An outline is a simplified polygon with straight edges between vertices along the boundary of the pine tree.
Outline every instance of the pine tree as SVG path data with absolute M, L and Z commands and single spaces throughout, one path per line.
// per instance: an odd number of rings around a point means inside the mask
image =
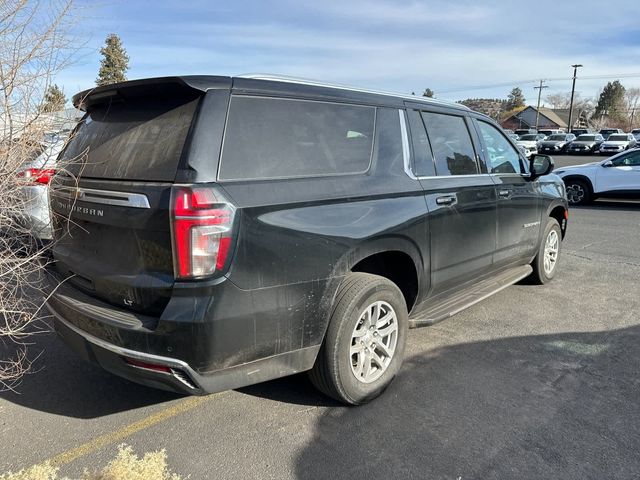
M 434 91 L 429 88 L 426 88 L 423 94 L 424 97 L 433 98 L 434 96 Z
M 608 82 L 601 93 L 595 110 L 594 117 L 601 117 L 606 115 L 612 119 L 621 120 L 625 118 L 625 96 L 626 88 L 617 80 L 613 82 Z
M 109 34 L 106 38 L 104 47 L 101 48 L 100 52 L 103 57 L 101 60 L 101 64 L 96 83 L 99 86 L 125 81 L 127 80 L 126 73 L 129 67 L 129 58 L 119 36 L 115 34 Z
M 525 106 L 525 102 L 526 100 L 523 94 L 521 89 L 518 87 L 513 88 L 508 96 L 507 101 L 505 106 L 505 110 L 513 110 L 513 109 Z
M 47 90 L 40 108 L 42 112 L 46 113 L 55 112 L 63 110 L 67 100 L 63 91 L 57 84 L 52 84 Z

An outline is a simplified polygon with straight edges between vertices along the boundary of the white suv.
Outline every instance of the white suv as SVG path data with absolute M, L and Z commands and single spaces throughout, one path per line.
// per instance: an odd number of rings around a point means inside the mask
M 584 204 L 598 197 L 605 196 L 640 196 L 640 149 L 631 149 L 618 154 L 604 161 L 560 168 L 554 172 L 562 178 L 566 186 L 568 200 L 570 204 L 577 205 Z

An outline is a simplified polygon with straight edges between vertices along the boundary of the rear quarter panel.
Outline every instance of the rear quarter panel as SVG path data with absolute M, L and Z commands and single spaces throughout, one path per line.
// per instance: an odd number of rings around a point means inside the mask
M 428 285 L 428 257 L 423 250 L 428 245 L 429 233 L 427 207 L 420 183 L 405 174 L 402 150 L 389 157 L 379 153 L 377 133 L 371 168 L 363 174 L 302 178 L 219 182 L 238 209 L 239 221 L 238 239 L 228 277 L 239 289 L 257 293 L 272 289 L 276 299 L 267 314 L 254 322 L 254 327 L 264 332 L 260 341 L 266 346 L 275 345 L 283 351 L 321 343 L 328 321 L 334 295 L 342 279 L 358 261 L 371 254 L 387 250 L 397 250 L 407 253 L 414 261 L 423 292 Z

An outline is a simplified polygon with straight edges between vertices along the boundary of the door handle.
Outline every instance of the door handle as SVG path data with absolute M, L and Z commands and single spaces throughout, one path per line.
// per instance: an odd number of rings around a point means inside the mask
M 504 189 L 506 190 L 500 190 L 498 191 L 498 195 L 503 198 L 506 198 L 510 197 L 512 191 Z
M 444 196 L 438 197 L 436 199 L 436 203 L 439 205 L 451 205 L 455 203 L 457 198 L 453 195 L 446 195 L 448 196 Z

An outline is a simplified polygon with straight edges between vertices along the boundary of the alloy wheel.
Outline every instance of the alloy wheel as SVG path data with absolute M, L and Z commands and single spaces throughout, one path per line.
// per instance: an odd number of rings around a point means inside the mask
M 579 202 L 583 201 L 586 195 L 586 192 L 584 188 L 581 184 L 571 184 L 566 187 L 567 197 L 569 203 L 574 204 L 581 203 Z
M 545 242 L 543 263 L 546 276 L 551 276 L 555 268 L 557 262 L 559 249 L 559 238 L 558 234 L 556 230 L 551 230 L 549 233 Z
M 389 366 L 395 353 L 398 337 L 398 321 L 396 313 L 389 303 L 382 301 L 377 301 L 365 308 L 360 317 L 353 331 L 350 348 L 351 370 L 356 379 L 364 384 L 373 382 L 382 376 Z

